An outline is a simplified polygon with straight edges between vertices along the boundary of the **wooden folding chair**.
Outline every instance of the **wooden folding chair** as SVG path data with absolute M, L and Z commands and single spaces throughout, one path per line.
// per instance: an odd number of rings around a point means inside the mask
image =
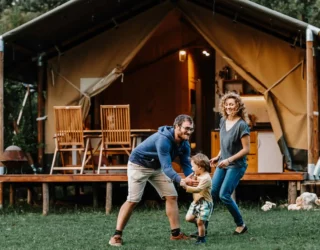
M 50 174 L 52 174 L 54 170 L 60 171 L 71 170 L 78 170 L 82 174 L 84 170 L 85 166 L 86 158 L 89 154 L 88 153 L 89 139 L 85 140 L 83 132 L 83 124 L 81 106 L 54 106 L 55 128 L 55 148 L 54 155 L 51 167 Z M 65 151 L 70 153 L 75 152 L 82 156 L 81 164 L 77 164 L 78 160 L 75 164 L 65 164 L 63 154 Z M 55 166 L 55 164 L 58 152 L 60 153 L 61 158 L 62 166 Z M 94 170 L 93 160 L 92 161 L 92 167 Z M 91 154 L 91 160 L 92 159 L 92 151 Z
M 100 108 L 102 139 L 100 150 L 98 169 L 98 175 L 101 169 L 106 169 L 104 170 L 113 169 L 126 169 L 126 166 L 101 166 L 103 152 L 105 155 L 107 157 L 114 154 L 125 154 L 129 155 L 132 148 L 131 143 L 130 118 L 130 105 L 101 105 Z

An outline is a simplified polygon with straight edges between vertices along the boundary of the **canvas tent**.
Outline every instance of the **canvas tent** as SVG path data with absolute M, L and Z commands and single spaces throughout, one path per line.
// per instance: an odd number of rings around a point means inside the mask
M 175 1 L 138 1 L 114 1 L 94 0 L 90 2 L 79 0 L 69 2 L 25 25 L 4 34 L 2 38 L 5 43 L 4 64 L 5 77 L 13 77 L 26 81 L 35 81 L 37 77 L 37 69 L 35 61 L 39 59 L 47 61 L 47 84 L 48 98 L 45 106 L 48 117 L 46 123 L 46 142 L 52 137 L 52 112 L 50 108 L 54 105 L 65 105 L 75 100 L 83 106 L 85 115 L 89 112 L 91 98 L 105 90 L 113 82 L 122 77 L 130 63 L 164 23 L 174 16 L 179 16 L 175 20 L 186 20 L 189 25 L 247 81 L 264 96 L 268 104 L 268 112 L 276 138 L 284 155 L 288 169 L 305 170 L 307 154 L 316 141 L 318 128 L 317 122 L 313 130 L 312 122 L 317 119 L 318 101 L 310 111 L 308 102 L 311 92 L 317 97 L 317 91 L 310 91 L 309 86 L 316 83 L 317 77 L 308 61 L 308 41 L 318 42 L 319 29 L 248 1 L 240 0 L 216 0 L 214 4 L 199 0 L 189 1 L 185 0 Z M 100 76 L 88 86 L 85 91 L 81 91 L 79 77 L 87 78 Z M 312 163 L 318 156 L 318 148 L 313 153 L 312 161 L 308 156 L 308 163 Z M 47 24 L 52 28 L 45 32 Z M 15 58 L 12 57 L 11 51 L 15 51 Z M 308 38 L 305 34 L 311 34 Z M 67 91 L 68 95 L 63 94 Z

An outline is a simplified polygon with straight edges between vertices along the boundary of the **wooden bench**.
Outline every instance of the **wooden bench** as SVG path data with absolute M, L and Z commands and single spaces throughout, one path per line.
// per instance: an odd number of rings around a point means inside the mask
M 52 175 L 0 175 L 0 208 L 3 208 L 3 183 L 42 183 L 43 207 L 43 215 L 47 215 L 49 211 L 49 184 L 60 183 L 91 183 L 102 182 L 106 183 L 106 214 L 110 214 L 112 207 L 112 182 L 127 182 L 127 177 L 126 173 L 110 173 L 106 174 L 92 174 L 74 175 L 70 174 Z M 288 181 L 288 201 L 290 204 L 295 202 L 297 195 L 297 191 L 301 189 L 301 182 L 306 179 L 306 173 L 298 172 L 275 173 L 277 174 L 269 173 L 264 174 L 254 173 L 249 173 L 245 174 L 241 181 L 242 183 L 251 182 Z M 185 176 L 180 172 L 181 177 Z

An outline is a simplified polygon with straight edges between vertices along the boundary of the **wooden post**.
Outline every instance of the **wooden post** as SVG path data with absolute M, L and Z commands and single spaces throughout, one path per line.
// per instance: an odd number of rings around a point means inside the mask
M 297 193 L 297 182 L 295 181 L 289 181 L 288 184 L 288 204 L 294 204 L 296 203 Z
M 49 204 L 55 204 L 56 200 L 56 195 L 55 191 L 56 189 L 56 185 L 50 185 L 49 187 L 49 191 L 50 197 Z
M 3 209 L 3 182 L 0 182 L 0 209 Z
M 314 91 L 312 101 L 313 99 L 313 117 L 314 115 L 313 124 L 313 148 L 312 146 L 313 154 L 313 162 L 316 164 L 318 160 L 319 156 L 319 115 L 318 98 L 319 98 L 318 94 L 318 90 L 317 71 L 317 67 L 316 58 L 314 55 L 313 60 L 313 89 Z
M 43 203 L 43 215 L 46 216 L 48 215 L 49 209 L 49 188 L 48 183 L 42 183 Z
M 44 74 L 44 69 L 43 62 L 41 54 L 38 58 L 38 81 L 37 85 L 38 97 L 38 105 L 37 109 L 38 117 L 39 118 L 43 117 L 44 101 L 43 94 Z M 43 129 L 44 127 L 44 123 L 43 119 L 39 119 L 37 122 L 38 136 L 38 167 L 43 168 L 43 157 L 44 153 L 43 140 L 44 133 Z
M 80 193 L 80 188 L 79 184 L 75 184 L 74 187 L 74 193 L 76 197 L 79 197 Z
M 0 154 L 2 154 L 4 150 L 4 129 L 3 131 L 4 126 L 3 113 L 4 107 L 3 103 L 4 91 L 4 71 L 3 73 L 4 65 L 3 66 L 4 59 L 3 61 L 4 53 L 4 43 L 1 35 L 0 38 Z M 2 166 L 2 162 L 0 165 Z
M 202 113 L 203 107 L 203 100 L 202 95 L 203 97 L 202 90 L 202 83 L 201 79 L 198 79 L 195 84 L 196 84 L 196 116 L 197 118 L 195 122 L 196 132 L 195 137 L 196 135 L 195 141 L 196 139 L 196 150 L 199 151 L 203 151 L 203 111 Z
M 68 194 L 68 186 L 64 184 L 63 187 L 62 191 L 63 189 L 63 197 L 66 197 Z
M 93 208 L 97 208 L 98 204 L 98 200 L 97 189 L 97 184 L 95 183 L 92 184 L 93 196 Z
M 12 206 L 14 205 L 15 201 L 15 192 L 14 185 L 12 182 L 9 186 L 9 205 Z
M 309 186 L 310 192 L 311 193 L 315 193 L 316 188 L 316 184 L 313 184 Z
M 318 185 L 316 185 L 315 189 L 315 193 L 318 194 L 320 193 L 320 186 Z
M 107 182 L 106 185 L 106 212 L 107 215 L 111 213 L 112 205 L 112 182 Z
M 315 69 L 314 69 L 313 46 L 313 33 L 311 29 L 307 29 L 306 32 L 306 58 L 307 86 L 307 135 L 308 157 L 308 168 L 310 168 L 314 162 L 315 155 L 314 154 L 314 138 L 313 134 L 314 130 L 313 125 L 313 115 L 314 117 L 313 110 L 314 106 L 313 102 L 314 94 L 314 75 Z
M 303 185 L 302 183 L 301 188 L 300 194 L 305 193 L 303 192 L 307 192 L 307 187 L 304 183 Z
M 32 194 L 31 187 L 28 187 L 27 190 L 27 203 L 30 205 L 32 202 Z

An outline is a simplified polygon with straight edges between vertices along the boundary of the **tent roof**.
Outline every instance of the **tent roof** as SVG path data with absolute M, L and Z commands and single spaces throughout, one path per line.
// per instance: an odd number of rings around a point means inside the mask
M 166 1 L 166 0 L 81 0 L 72 0 L 2 35 L 5 45 L 5 58 L 4 62 L 6 77 L 27 81 L 34 81 L 36 78 L 35 61 L 40 54 L 49 58 L 53 57 L 109 29 L 115 28 L 131 18 L 153 7 Z M 241 22 L 278 37 L 290 43 L 304 46 L 306 29 L 310 28 L 314 33 L 318 35 L 319 29 L 306 23 L 246 0 L 217 0 L 213 1 L 203 0 L 170 0 L 173 4 L 178 1 L 187 1 L 192 2 L 205 8 L 212 9 L 213 13 L 218 13 L 228 17 L 237 22 Z

